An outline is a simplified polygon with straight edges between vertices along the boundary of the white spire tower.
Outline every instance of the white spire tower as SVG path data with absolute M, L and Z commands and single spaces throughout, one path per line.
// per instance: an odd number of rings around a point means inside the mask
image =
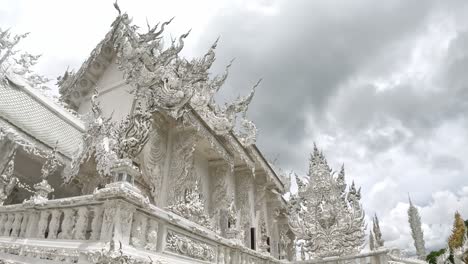
M 414 241 L 414 245 L 416 249 L 417 256 L 421 259 L 425 259 L 426 255 L 425 244 L 421 222 L 421 219 L 418 210 L 412 203 L 411 199 L 408 194 L 409 201 L 408 218 L 408 220 L 410 225 L 411 231 L 412 236 Z

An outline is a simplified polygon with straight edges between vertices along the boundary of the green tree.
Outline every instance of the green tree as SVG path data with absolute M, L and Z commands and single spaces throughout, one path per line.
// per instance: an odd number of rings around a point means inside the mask
M 449 238 L 448 244 L 451 251 L 462 246 L 464 241 L 464 238 L 466 231 L 465 223 L 458 211 L 455 213 L 455 217 L 451 235 Z
M 466 220 L 464 221 L 467 232 L 467 237 L 468 235 L 468 220 Z
M 437 262 L 437 257 L 445 253 L 445 248 L 444 248 L 437 251 L 431 251 L 426 257 L 426 261 L 431 264 L 436 264 Z

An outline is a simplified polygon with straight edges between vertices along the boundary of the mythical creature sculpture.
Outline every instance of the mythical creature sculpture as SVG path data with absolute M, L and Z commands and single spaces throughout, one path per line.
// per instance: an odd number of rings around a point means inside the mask
M 295 234 L 298 242 L 300 241 L 305 252 L 311 257 L 320 257 L 339 256 L 356 253 L 361 249 L 364 241 L 364 231 L 365 227 L 364 218 L 364 212 L 360 203 L 360 190 L 356 190 L 354 183 L 347 190 L 347 186 L 345 182 L 345 174 L 343 166 L 337 177 L 334 176 L 324 156 L 315 145 L 314 152 L 311 156 L 307 182 L 305 182 L 296 175 L 296 179 L 298 187 L 298 193 L 292 195 L 289 204 L 289 211 L 290 215 L 289 222 L 291 229 Z

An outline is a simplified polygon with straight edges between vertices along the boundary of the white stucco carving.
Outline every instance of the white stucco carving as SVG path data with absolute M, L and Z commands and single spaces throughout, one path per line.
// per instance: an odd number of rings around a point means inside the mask
M 328 164 L 323 154 L 315 147 L 312 155 L 311 153 L 307 183 L 296 175 L 296 180 L 298 187 L 298 193 L 291 196 L 289 209 L 290 215 L 289 222 L 290 226 L 300 243 L 302 251 L 312 257 L 342 256 L 346 254 L 354 254 L 360 251 L 364 241 L 364 212 L 359 202 L 360 198 L 360 190 L 356 190 L 354 182 L 348 189 L 345 180 L 344 166 L 336 177 Z

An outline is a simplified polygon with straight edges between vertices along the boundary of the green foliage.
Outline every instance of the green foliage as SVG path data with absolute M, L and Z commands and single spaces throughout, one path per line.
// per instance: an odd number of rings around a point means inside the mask
M 464 221 L 467 233 L 467 237 L 468 235 L 468 220 L 466 220 Z
M 445 248 L 444 248 L 437 251 L 431 251 L 426 257 L 426 261 L 431 264 L 436 264 L 437 262 L 437 257 L 445 253 Z

